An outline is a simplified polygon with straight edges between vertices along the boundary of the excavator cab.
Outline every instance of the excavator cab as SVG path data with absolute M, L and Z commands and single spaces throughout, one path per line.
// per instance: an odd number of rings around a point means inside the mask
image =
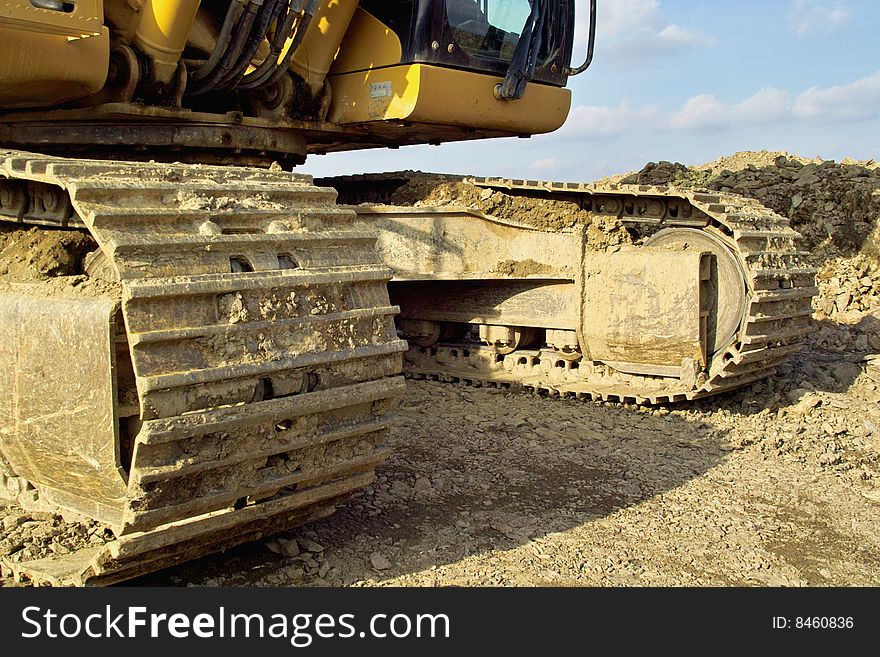
M 559 87 L 565 86 L 572 54 L 574 12 L 571 0 L 563 0 L 553 12 L 547 12 L 541 5 L 546 3 L 517 0 L 430 0 L 399 2 L 384 2 L 374 0 L 361 3 L 361 8 L 389 27 L 403 44 L 402 62 L 420 63 L 505 76 L 509 72 L 518 48 L 531 50 L 531 67 L 526 73 L 531 81 Z
M 571 70 L 574 17 L 573 1 L 558 2 L 552 13 L 542 0 L 412 0 L 404 2 L 373 1 L 361 2 L 329 77 L 334 96 L 328 120 L 343 125 L 356 125 L 380 134 L 408 132 L 424 137 L 423 141 L 445 141 L 455 133 L 494 136 L 551 132 L 562 125 L 570 108 L 570 92 L 564 88 Z

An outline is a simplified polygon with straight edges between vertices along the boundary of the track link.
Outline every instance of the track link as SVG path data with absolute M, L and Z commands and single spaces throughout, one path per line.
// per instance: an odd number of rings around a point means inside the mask
M 331 512 L 334 506 L 373 480 L 375 466 L 388 456 L 383 440 L 390 422 L 385 416 L 402 392 L 401 353 L 407 345 L 396 337 L 386 286 L 391 273 L 376 260 L 373 237 L 345 227 L 353 214 L 336 206 L 334 190 L 314 186 L 308 176 L 256 169 L 74 160 L 0 150 L 0 183 L 7 186 L 6 198 L 31 197 L 17 216 L 18 221 L 87 228 L 102 249 L 92 268 L 122 286 L 120 306 L 125 328 L 117 337 L 119 359 L 129 358 L 137 401 L 119 431 L 133 435 L 120 498 L 115 505 L 89 502 L 90 490 L 63 489 L 50 479 L 32 482 L 53 501 L 110 524 L 118 539 L 106 546 L 60 559 L 6 564 L 17 576 L 54 584 L 104 584 L 126 579 L 285 529 Z M 47 212 L 32 201 L 39 186 L 63 190 L 73 211 Z M 119 415 L 126 415 L 122 398 L 126 391 L 120 390 Z

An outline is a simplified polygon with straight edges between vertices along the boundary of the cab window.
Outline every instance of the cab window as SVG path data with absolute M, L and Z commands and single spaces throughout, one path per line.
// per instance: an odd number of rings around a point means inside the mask
M 522 30 L 531 11 L 529 0 L 447 0 L 447 18 L 456 42 L 460 48 L 470 55 L 509 62 L 512 58 Z

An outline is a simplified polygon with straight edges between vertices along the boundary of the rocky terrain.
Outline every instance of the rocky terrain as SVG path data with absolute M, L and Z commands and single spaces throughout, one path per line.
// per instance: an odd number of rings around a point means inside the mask
M 705 401 L 655 408 L 544 398 L 524 393 L 411 381 L 391 436 L 392 457 L 379 470 L 379 479 L 329 517 L 308 527 L 139 579 L 141 585 L 333 585 L 338 586 L 435 585 L 880 585 L 880 203 L 880 168 L 875 162 L 827 162 L 778 153 L 740 153 L 696 168 L 662 162 L 603 182 L 662 184 L 729 191 L 753 197 L 785 216 L 805 236 L 804 247 L 817 270 L 820 293 L 814 300 L 814 331 L 804 348 L 769 380 Z M 58 553 L 109 538 L 101 527 L 48 513 L 29 513 L 0 500 L 0 554 L 15 561 Z

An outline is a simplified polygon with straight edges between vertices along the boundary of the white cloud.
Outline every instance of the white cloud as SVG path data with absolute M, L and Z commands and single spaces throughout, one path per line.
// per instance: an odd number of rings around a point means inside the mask
M 634 59 L 648 55 L 655 56 L 710 45 L 715 41 L 696 30 L 690 30 L 671 22 L 665 17 L 660 0 L 613 0 L 599 3 L 597 26 L 597 47 L 619 58 Z M 589 21 L 587 12 L 582 11 L 577 14 L 576 46 L 579 51 L 585 44 Z
M 669 48 L 684 46 L 688 46 L 711 45 L 714 40 L 703 36 L 701 33 L 687 30 L 675 24 L 670 24 L 665 27 L 656 34 L 655 41 L 665 45 Z
M 539 158 L 532 163 L 531 168 L 538 171 L 551 171 L 559 169 L 562 166 L 563 162 L 557 158 L 553 157 L 547 158 Z
M 789 116 L 791 109 L 790 95 L 784 91 L 770 87 L 760 90 L 751 97 L 732 105 L 725 104 L 713 96 L 704 94 L 693 97 L 686 102 L 682 109 L 672 115 L 670 121 L 671 127 L 678 129 L 706 129 L 717 128 L 729 125 L 766 124 L 783 121 Z
M 833 2 L 814 0 L 792 0 L 788 13 L 788 21 L 790 28 L 800 35 L 826 34 L 847 23 L 851 17 L 851 13 L 843 0 L 837 0 Z
M 660 130 L 674 130 L 688 132 L 719 130 L 741 126 L 767 125 L 798 122 L 813 123 L 825 123 L 868 120 L 880 117 L 880 72 L 848 84 L 823 88 L 812 87 L 793 99 L 789 92 L 771 87 L 764 88 L 739 102 L 727 103 L 713 95 L 701 94 L 689 98 L 678 111 L 662 112 L 655 106 L 634 107 L 627 101 L 621 102 L 617 107 L 580 105 L 572 109 L 569 119 L 559 134 L 563 136 L 599 139 L 617 137 L 628 132 L 643 133 Z
M 813 87 L 799 95 L 794 104 L 793 111 L 798 118 L 833 122 L 840 121 L 854 121 L 871 119 L 880 115 L 880 70 L 877 73 L 848 84 L 830 87 L 824 89 Z
M 669 121 L 672 127 L 680 129 L 696 128 L 700 129 L 716 127 L 724 123 L 724 115 L 728 114 L 728 110 L 714 95 L 700 94 L 689 99 L 680 110 L 671 116 Z
M 630 130 L 644 128 L 657 125 L 662 113 L 654 106 L 647 106 L 639 108 L 633 108 L 628 101 L 624 100 L 617 107 L 595 106 L 587 106 L 583 105 L 574 107 L 560 133 L 564 135 L 594 138 L 612 138 Z
M 659 0 L 618 0 L 620 1 L 601 3 L 602 11 L 599 17 L 599 24 L 605 35 L 611 37 L 615 37 L 642 29 L 649 25 L 655 25 L 663 20 Z
M 791 100 L 789 92 L 770 87 L 765 87 L 749 98 L 736 104 L 733 108 L 732 113 L 741 122 L 754 124 L 763 123 L 772 123 L 787 120 Z

